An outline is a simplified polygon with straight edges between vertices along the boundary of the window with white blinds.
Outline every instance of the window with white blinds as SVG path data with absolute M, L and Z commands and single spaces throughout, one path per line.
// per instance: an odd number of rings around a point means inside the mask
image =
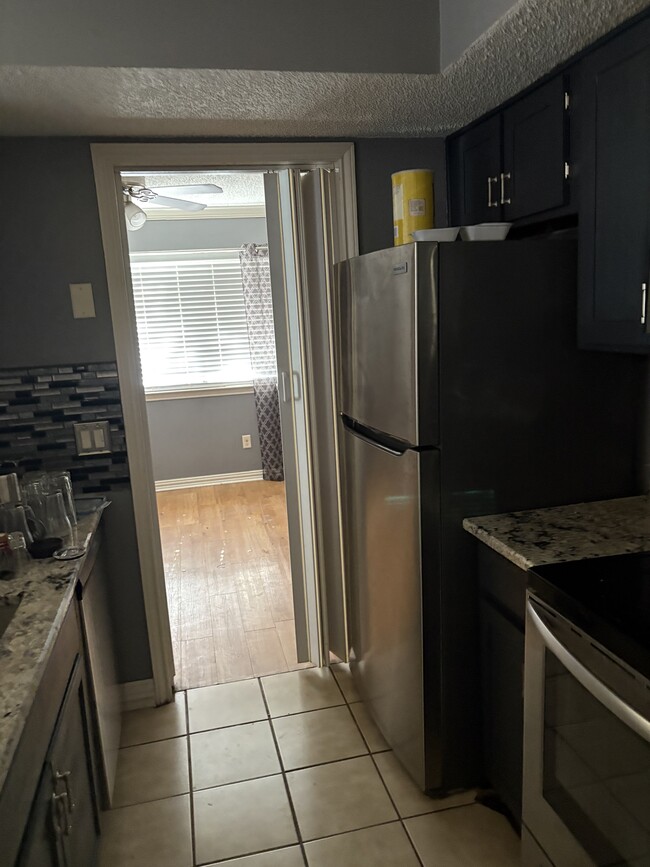
M 218 386 L 250 382 L 252 375 L 239 254 L 235 249 L 132 253 L 130 258 L 139 347 L 145 390 L 149 392 L 188 389 L 204 386 Z

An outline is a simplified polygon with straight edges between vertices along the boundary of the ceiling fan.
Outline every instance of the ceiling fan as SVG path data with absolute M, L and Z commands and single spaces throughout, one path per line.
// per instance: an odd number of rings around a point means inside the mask
M 179 186 L 165 186 L 154 189 L 138 183 L 122 185 L 125 203 L 125 215 L 127 223 L 127 230 L 134 231 L 142 227 L 146 221 L 147 215 L 137 203 L 157 205 L 190 212 L 202 211 L 208 206 L 204 203 L 194 202 L 176 196 L 205 194 L 212 195 L 222 193 L 223 188 L 215 184 L 198 184 Z

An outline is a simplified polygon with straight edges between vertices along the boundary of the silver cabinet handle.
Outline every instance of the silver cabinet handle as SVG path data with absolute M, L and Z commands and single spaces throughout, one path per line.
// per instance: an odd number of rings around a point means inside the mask
M 490 175 L 487 179 L 488 197 L 488 207 L 498 207 L 498 202 L 492 200 L 492 184 L 496 184 L 498 182 L 498 178 L 496 176 L 492 177 Z
M 647 317 L 647 283 L 643 282 L 641 285 L 642 294 L 641 311 L 641 317 L 640 319 L 641 325 L 645 325 Z
M 645 741 L 650 742 L 650 722 L 614 693 L 573 656 L 544 623 L 529 600 L 527 600 L 527 610 L 546 647 L 551 651 L 583 687 L 590 693 L 608 710 Z
M 51 799 L 51 805 L 52 821 L 56 835 L 60 837 L 64 835 L 68 836 L 71 830 L 71 826 L 69 822 L 66 804 L 67 796 L 67 792 L 62 792 L 57 794 L 52 794 Z
M 74 811 L 76 806 L 72 794 L 70 783 L 71 771 L 61 772 L 56 771 L 54 775 L 55 782 L 63 781 L 65 789 L 64 793 L 66 797 L 68 810 L 71 815 Z
M 501 205 L 507 204 L 511 204 L 511 199 L 505 197 L 505 181 L 511 179 L 511 172 L 503 173 L 503 171 L 500 175 L 500 190 L 501 194 L 500 201 Z

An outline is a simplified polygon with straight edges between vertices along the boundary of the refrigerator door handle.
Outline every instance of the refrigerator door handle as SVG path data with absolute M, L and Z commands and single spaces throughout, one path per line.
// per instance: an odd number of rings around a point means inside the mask
M 344 414 L 341 414 L 342 421 L 345 429 L 358 438 L 372 446 L 392 455 L 398 457 L 402 456 L 407 450 L 408 446 L 400 447 L 395 447 L 386 442 L 372 436 L 369 431 L 367 432 L 363 425 L 351 419 Z

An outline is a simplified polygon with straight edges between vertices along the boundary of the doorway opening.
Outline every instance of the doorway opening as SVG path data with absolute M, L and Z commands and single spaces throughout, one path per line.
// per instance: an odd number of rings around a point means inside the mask
M 263 176 L 262 172 L 164 172 L 147 170 L 122 173 L 131 279 L 150 442 L 177 689 L 194 688 L 302 668 L 297 659 L 275 344 Z
M 332 263 L 358 254 L 354 145 L 344 142 L 230 143 L 156 143 L 92 144 L 92 151 L 129 462 L 144 607 L 151 660 L 151 680 L 125 685 L 125 695 L 132 693 L 141 706 L 169 702 L 173 694 L 174 660 L 148 424 L 147 402 L 142 378 L 125 207 L 139 215 L 139 204 L 124 201 L 124 175 L 134 179 L 144 173 L 261 173 L 263 177 L 277 362 L 293 607 L 298 661 L 325 664 L 331 651 L 344 660 L 347 652 L 344 573 L 342 567 L 340 491 L 338 481 L 338 423 L 334 394 L 334 357 L 331 275 Z M 185 438 L 181 433 L 178 445 L 182 448 Z M 153 189 L 158 196 L 171 192 Z

